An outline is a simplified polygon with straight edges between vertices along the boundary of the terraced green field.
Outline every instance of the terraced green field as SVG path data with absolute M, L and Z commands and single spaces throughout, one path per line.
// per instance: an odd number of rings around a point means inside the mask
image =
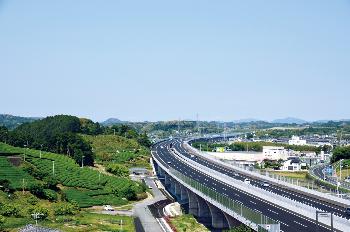
M 144 191 L 143 187 L 127 178 L 111 176 L 100 173 L 87 167 L 81 168 L 74 160 L 67 156 L 46 152 L 42 152 L 42 156 L 40 159 L 40 152 L 36 150 L 26 149 L 26 161 L 32 164 L 47 176 L 55 177 L 63 186 L 70 187 L 65 192 L 68 200 L 77 202 L 81 208 L 95 205 L 112 204 L 120 205 L 128 202 L 113 194 L 112 193 L 113 189 L 124 189 L 130 186 L 135 189 L 137 194 Z M 0 142 L 0 151 L 11 152 L 24 152 L 23 148 L 14 147 Z M 18 176 L 8 177 L 15 181 L 16 185 L 19 185 L 23 178 L 19 174 Z M 26 174 L 28 179 L 32 177 L 23 172 L 22 175 Z M 11 167 L 6 166 L 8 170 L 12 170 L 13 166 Z M 0 174 L 0 178 L 5 175 L 4 174 Z
M 0 179 L 6 179 L 10 181 L 10 186 L 13 188 L 18 190 L 23 188 L 23 184 L 25 188 L 29 188 L 30 186 L 36 182 L 36 181 L 32 176 L 25 172 L 19 167 L 16 167 L 11 164 L 5 156 L 0 156 Z
M 73 201 L 77 202 L 80 207 L 85 208 L 83 207 L 88 207 L 94 205 L 100 205 L 107 204 L 106 202 L 108 202 L 108 204 L 112 205 L 116 206 L 126 204 L 128 203 L 128 201 L 119 197 L 117 197 L 109 192 L 110 191 L 97 190 L 83 191 L 71 188 L 70 188 L 63 191 L 66 195 L 67 199 L 72 202 Z

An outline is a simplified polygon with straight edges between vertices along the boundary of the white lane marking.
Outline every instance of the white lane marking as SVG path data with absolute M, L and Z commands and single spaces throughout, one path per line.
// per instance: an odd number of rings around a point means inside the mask
M 270 209 L 267 210 L 273 213 L 278 215 L 279 213 L 276 212 Z
M 302 223 L 295 221 L 294 222 L 306 228 L 307 226 L 302 224 Z

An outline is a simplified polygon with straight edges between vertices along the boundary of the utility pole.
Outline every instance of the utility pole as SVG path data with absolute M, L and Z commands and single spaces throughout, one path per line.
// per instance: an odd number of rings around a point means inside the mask
M 199 137 L 201 136 L 201 132 L 199 124 L 199 115 L 197 112 L 196 117 L 196 119 L 197 129 Z
M 178 124 L 178 133 L 180 136 L 180 119 L 179 117 Z
M 82 169 L 84 165 L 83 161 L 84 163 L 84 156 L 85 158 L 84 154 L 82 157 L 82 162 L 81 167 Z
M 224 141 L 226 141 L 226 122 L 224 122 Z
M 52 161 L 52 167 L 53 177 L 55 174 L 55 161 Z
M 344 159 L 341 159 L 340 162 L 340 182 L 342 178 L 342 160 Z
M 43 144 L 39 145 L 41 146 L 40 155 L 40 160 L 42 157 L 42 152 Z
M 24 177 L 22 180 L 22 193 L 24 196 L 25 183 Z
M 26 150 L 27 146 L 28 145 L 24 144 L 24 148 L 25 146 L 24 151 L 24 161 L 25 163 L 26 154 Z
M 113 129 L 114 133 L 114 137 L 115 135 L 115 129 Z

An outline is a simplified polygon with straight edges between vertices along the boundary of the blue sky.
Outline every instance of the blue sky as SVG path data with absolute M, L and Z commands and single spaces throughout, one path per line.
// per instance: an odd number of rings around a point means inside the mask
M 150 120 L 195 119 L 197 112 L 201 120 L 231 120 L 243 118 L 256 118 L 268 120 L 289 116 L 299 117 L 307 120 L 350 118 L 349 100 L 350 96 L 350 1 L 307 0 L 271 1 L 115 1 L 8 1 L 0 0 L 0 112 L 25 116 L 42 116 L 58 114 L 71 114 L 100 121 L 110 117 L 133 121 Z

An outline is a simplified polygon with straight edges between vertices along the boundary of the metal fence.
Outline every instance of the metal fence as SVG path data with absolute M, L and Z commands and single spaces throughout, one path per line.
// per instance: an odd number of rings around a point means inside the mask
M 184 182 L 207 196 L 223 206 L 224 207 L 232 211 L 238 215 L 250 221 L 258 226 L 258 231 L 279 231 L 280 226 L 279 222 L 272 219 L 268 217 L 257 211 L 247 207 L 240 202 L 232 199 L 200 183 L 172 168 L 170 168 L 169 171 L 178 178 Z

